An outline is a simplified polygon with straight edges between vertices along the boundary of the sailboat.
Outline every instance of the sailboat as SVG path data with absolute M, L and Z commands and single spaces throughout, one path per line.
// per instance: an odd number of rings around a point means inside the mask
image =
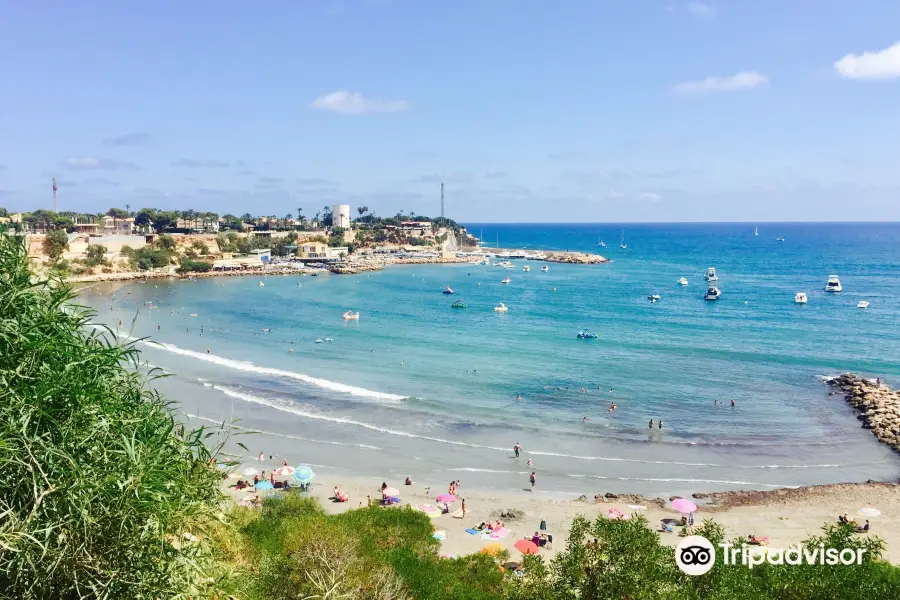
M 601 239 L 599 239 L 598 244 L 599 247 L 605 247 L 607 246 L 605 242 Z
M 758 236 L 759 235 L 758 231 L 758 227 L 755 227 L 754 232 L 754 236 Z
M 621 237 L 620 246 L 621 249 L 625 249 L 628 247 L 627 246 L 624 242 L 624 228 L 621 233 Z

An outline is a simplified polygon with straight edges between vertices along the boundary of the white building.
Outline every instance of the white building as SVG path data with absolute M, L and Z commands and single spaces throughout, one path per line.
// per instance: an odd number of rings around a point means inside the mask
M 350 228 L 351 224 L 350 219 L 350 205 L 336 204 L 332 208 L 332 226 L 335 227 Z

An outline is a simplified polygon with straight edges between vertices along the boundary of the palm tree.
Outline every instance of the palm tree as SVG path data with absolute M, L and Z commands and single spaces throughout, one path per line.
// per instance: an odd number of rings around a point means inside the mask
M 128 216 L 131 216 L 130 209 L 130 204 L 126 204 L 125 206 L 126 210 L 129 214 Z

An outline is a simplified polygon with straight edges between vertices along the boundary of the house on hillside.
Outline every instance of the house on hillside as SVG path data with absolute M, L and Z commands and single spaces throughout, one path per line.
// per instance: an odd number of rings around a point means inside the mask
M 102 230 L 98 233 L 120 235 L 130 235 L 134 228 L 134 223 L 135 219 L 133 217 L 121 218 L 116 218 L 109 216 L 104 216 L 102 219 Z

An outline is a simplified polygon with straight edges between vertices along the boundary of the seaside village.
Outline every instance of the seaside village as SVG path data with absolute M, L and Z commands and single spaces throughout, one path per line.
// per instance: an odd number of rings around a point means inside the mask
M 305 218 L 301 211 L 281 217 L 244 215 L 240 217 L 188 211 L 127 210 L 112 208 L 104 214 L 57 213 L 43 210 L 22 214 L 9 214 L 0 207 L 0 223 L 10 234 L 25 236 L 30 260 L 39 268 L 54 270 L 73 281 L 123 280 L 154 277 L 268 274 L 318 274 L 327 270 L 340 275 L 384 269 L 385 265 L 464 262 L 483 263 L 492 259 L 523 258 L 552 262 L 589 264 L 607 262 L 601 255 L 573 252 L 530 252 L 479 247 L 479 239 L 451 219 L 399 214 L 383 218 L 370 213 L 367 207 L 358 207 L 356 219 L 351 217 L 351 205 L 335 204 L 317 213 L 314 218 Z

